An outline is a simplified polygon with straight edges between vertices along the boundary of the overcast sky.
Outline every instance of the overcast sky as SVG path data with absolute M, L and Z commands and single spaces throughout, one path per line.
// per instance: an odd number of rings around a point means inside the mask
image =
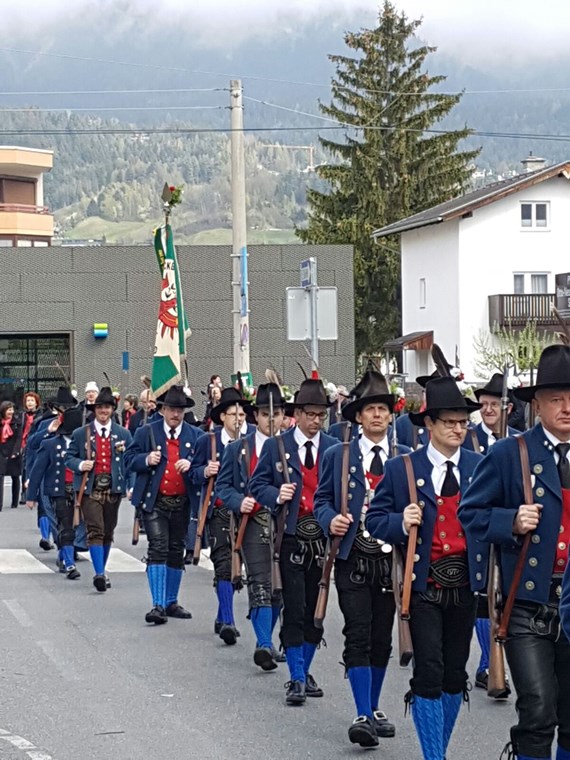
M 352 29 L 369 24 L 379 3 L 374 0 L 157 0 L 38 0 L 28 0 L 19 4 L 11 0 L 0 0 L 1 40 L 3 45 L 20 40 L 19 29 L 29 38 L 39 27 L 56 23 L 61 30 L 67 19 L 86 17 L 88 8 L 102 20 L 105 16 L 105 9 L 123 9 L 123 20 L 149 18 L 149 30 L 170 19 L 178 24 L 182 19 L 196 30 L 196 35 L 210 40 L 223 38 L 226 45 L 228 32 L 241 39 L 254 32 L 275 31 L 278 18 L 280 28 L 297 29 L 304 19 L 327 15 L 335 22 Z M 567 30 L 570 24 L 570 2 L 566 0 L 544 0 L 541 4 L 534 0 L 395 0 L 396 5 L 414 18 L 424 15 L 421 36 L 430 43 L 438 46 L 442 52 L 459 53 L 465 61 L 475 63 L 487 58 L 522 57 L 551 57 L 567 52 Z

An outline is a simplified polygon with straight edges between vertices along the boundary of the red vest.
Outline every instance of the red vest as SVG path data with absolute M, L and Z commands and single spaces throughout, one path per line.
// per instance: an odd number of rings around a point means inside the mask
M 436 503 L 438 508 L 432 543 L 430 561 L 434 562 L 448 556 L 466 554 L 467 548 L 465 536 L 462 526 L 457 517 L 457 510 L 461 495 L 458 493 L 450 497 L 436 496 Z
M 374 475 L 369 472 L 365 472 L 365 476 L 367 481 L 369 490 L 375 491 L 378 485 L 381 481 L 383 479 L 383 475 Z
M 104 473 L 111 474 L 111 444 L 109 432 L 107 429 L 107 434 L 105 438 L 103 438 L 96 432 L 96 454 L 94 471 L 96 476 Z
M 257 454 L 255 441 L 254 439 L 253 445 L 253 449 L 251 453 L 250 466 L 249 475 L 251 476 L 254 471 L 258 461 L 258 456 Z M 261 505 L 256 502 L 254 507 L 251 513 L 251 515 L 255 514 L 261 510 Z
M 302 478 L 302 485 L 300 503 L 298 518 L 312 514 L 314 506 L 314 497 L 318 484 L 318 469 L 317 460 L 315 460 L 314 468 L 307 470 L 304 465 L 301 466 Z
M 175 468 L 175 464 L 180 458 L 180 449 L 178 439 L 172 439 L 168 438 L 166 442 L 167 444 L 167 456 L 168 460 L 166 466 L 159 488 L 159 492 L 166 496 L 177 496 L 186 494 L 186 489 L 183 477 Z
M 554 563 L 553 573 L 557 574 L 564 573 L 568 560 L 568 547 L 570 540 L 570 489 L 562 488 L 562 513 L 560 531 L 556 547 L 556 551 Z
M 64 476 L 64 480 L 65 484 L 72 484 L 74 480 L 74 475 L 73 471 L 66 467 L 65 469 Z

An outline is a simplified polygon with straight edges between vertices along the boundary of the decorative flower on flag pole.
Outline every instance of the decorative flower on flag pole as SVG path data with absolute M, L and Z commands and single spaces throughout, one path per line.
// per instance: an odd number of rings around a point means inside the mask
M 394 395 L 396 399 L 394 407 L 394 413 L 398 414 L 400 412 L 404 409 L 406 405 L 406 401 L 404 389 L 400 386 L 397 380 L 392 380 L 389 385 L 390 392 Z
M 162 194 L 162 198 L 165 216 L 168 218 L 173 208 L 181 204 L 183 193 L 183 185 L 177 186 L 165 183 Z

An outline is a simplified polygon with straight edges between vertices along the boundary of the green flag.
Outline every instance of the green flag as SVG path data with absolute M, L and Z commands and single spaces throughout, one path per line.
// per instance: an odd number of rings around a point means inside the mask
M 190 333 L 184 310 L 178 263 L 170 225 L 164 225 L 155 231 L 154 240 L 155 250 L 162 277 L 161 290 L 151 381 L 151 388 L 154 395 L 158 396 L 164 393 L 173 385 L 180 383 L 182 378 L 181 363 L 185 357 L 185 340 Z

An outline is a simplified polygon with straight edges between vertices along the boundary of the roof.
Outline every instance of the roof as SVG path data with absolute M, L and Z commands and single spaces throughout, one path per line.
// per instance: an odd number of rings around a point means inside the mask
M 426 331 L 424 330 L 410 333 L 386 342 L 383 347 L 386 350 L 429 350 L 433 343 L 433 331 Z
M 479 208 L 499 200 L 507 196 L 560 175 L 570 180 L 570 161 L 565 161 L 560 163 L 492 184 L 455 198 L 377 230 L 373 232 L 372 237 L 378 238 L 397 234 L 463 217 Z

